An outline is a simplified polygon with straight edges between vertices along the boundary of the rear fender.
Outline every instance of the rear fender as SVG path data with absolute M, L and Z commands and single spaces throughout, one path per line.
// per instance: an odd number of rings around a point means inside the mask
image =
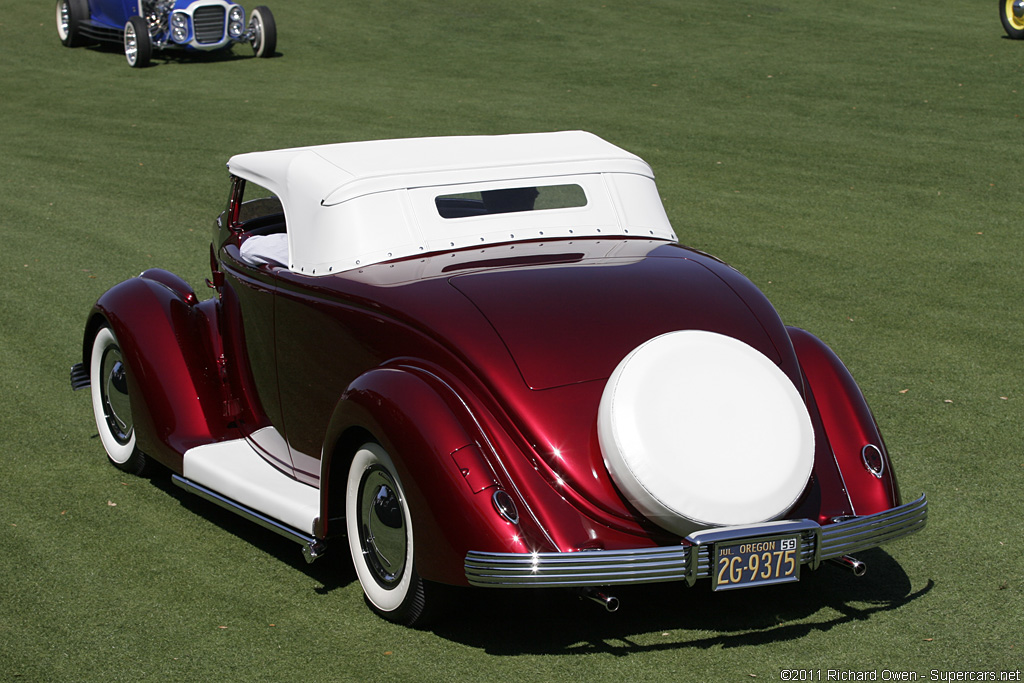
M 450 387 L 433 374 L 417 368 L 398 366 L 372 369 L 355 380 L 344 393 L 335 410 L 325 443 L 321 482 L 322 509 L 320 519 L 337 526 L 343 525 L 345 487 L 350 461 L 356 449 L 369 438 L 380 443 L 392 457 L 405 490 L 413 520 L 417 570 L 424 579 L 466 586 L 463 564 L 467 550 L 485 548 L 498 552 L 528 552 L 526 538 L 541 535 L 525 514 L 519 500 L 520 524 L 513 525 L 498 514 L 491 498 L 503 485 L 485 456 L 486 442 L 470 412 Z M 340 536 L 342 529 L 323 528 L 322 535 Z
M 901 504 L 901 495 L 888 453 L 876 422 L 862 393 L 848 370 L 835 353 L 817 337 L 799 328 L 789 327 L 788 331 L 814 401 L 856 515 L 866 515 L 880 512 Z M 880 463 L 880 475 L 868 468 L 868 460 Z M 869 449 L 868 455 L 863 454 L 865 447 Z M 877 455 L 871 448 L 877 448 Z
M 93 308 L 87 323 L 83 346 L 83 362 L 89 367 L 92 342 L 99 327 L 108 324 L 117 338 L 128 370 L 129 392 L 138 448 L 180 474 L 182 467 L 182 456 L 189 448 L 225 438 L 226 425 L 217 363 L 219 342 L 216 299 L 199 303 L 194 292 L 185 281 L 168 271 L 151 269 L 112 288 L 102 295 Z

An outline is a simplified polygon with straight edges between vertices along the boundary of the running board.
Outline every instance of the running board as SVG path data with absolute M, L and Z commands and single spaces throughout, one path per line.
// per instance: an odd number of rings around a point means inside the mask
M 306 558 L 310 562 L 322 553 L 324 548 L 322 540 L 316 539 L 321 502 L 319 489 L 296 480 L 264 459 L 246 439 L 242 438 L 197 446 L 184 452 L 181 475 L 175 478 L 175 483 L 223 507 L 303 545 Z M 274 435 L 270 427 L 264 437 L 270 442 Z
M 172 474 L 173 483 L 185 490 L 220 506 L 248 520 L 302 545 L 302 553 L 307 563 L 311 563 L 324 554 L 327 545 L 322 541 L 268 517 L 251 508 L 247 507 L 197 483 L 176 474 Z

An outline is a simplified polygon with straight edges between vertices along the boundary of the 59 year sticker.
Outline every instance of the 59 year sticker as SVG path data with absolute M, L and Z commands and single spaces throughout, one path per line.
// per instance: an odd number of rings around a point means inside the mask
M 723 590 L 798 581 L 800 565 L 800 538 L 796 535 L 754 538 L 735 542 L 717 543 L 714 547 L 715 569 L 713 573 L 713 590 Z

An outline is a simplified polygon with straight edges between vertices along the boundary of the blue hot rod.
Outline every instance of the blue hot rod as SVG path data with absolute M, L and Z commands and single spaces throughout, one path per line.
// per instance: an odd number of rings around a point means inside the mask
M 250 43 L 257 57 L 271 57 L 276 50 L 276 24 L 269 8 L 262 6 L 254 7 L 247 16 L 243 7 L 228 0 L 56 0 L 56 23 L 58 35 L 64 46 L 73 47 L 99 42 L 123 44 L 125 56 L 131 67 L 146 67 L 155 51 L 169 50 L 204 51 L 226 50 L 236 43 Z

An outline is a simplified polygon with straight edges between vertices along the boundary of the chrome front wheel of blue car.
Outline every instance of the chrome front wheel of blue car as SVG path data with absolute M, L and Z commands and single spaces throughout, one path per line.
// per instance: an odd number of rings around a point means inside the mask
M 267 6 L 258 6 L 252 10 L 249 23 L 249 29 L 251 36 L 250 42 L 254 51 L 254 56 L 261 58 L 271 57 L 275 54 L 277 38 L 276 33 L 276 24 L 272 13 Z
M 134 16 L 129 19 L 124 28 L 124 52 L 129 65 L 134 68 L 142 68 L 149 65 L 152 55 L 152 42 L 149 32 L 148 24 L 142 17 Z

